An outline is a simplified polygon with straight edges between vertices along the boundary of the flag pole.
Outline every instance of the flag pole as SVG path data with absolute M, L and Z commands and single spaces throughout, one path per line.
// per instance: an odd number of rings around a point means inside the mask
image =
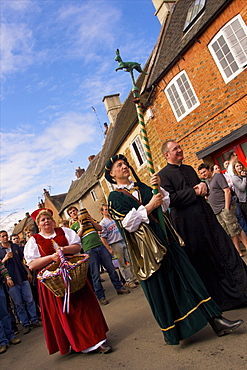
M 118 62 L 119 66 L 116 70 L 117 71 L 121 69 L 125 71 L 130 73 L 132 81 L 132 91 L 134 98 L 133 103 L 135 104 L 139 123 L 140 124 L 142 141 L 144 146 L 145 153 L 148 165 L 148 169 L 151 177 L 155 173 L 152 158 L 151 152 L 149 144 L 147 132 L 145 126 L 143 111 L 142 105 L 140 101 L 139 90 L 135 82 L 133 70 L 135 69 L 140 73 L 148 74 L 143 71 L 140 64 L 135 62 L 123 62 L 120 56 L 119 49 L 116 49 L 116 55 L 115 60 Z M 157 208 L 158 214 L 159 222 L 167 238 L 167 233 L 163 215 L 161 206 Z M 154 195 L 158 194 L 158 185 L 152 185 Z

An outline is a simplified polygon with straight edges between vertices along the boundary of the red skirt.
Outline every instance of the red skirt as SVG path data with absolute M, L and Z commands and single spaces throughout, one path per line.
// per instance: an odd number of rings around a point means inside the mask
M 78 352 L 82 351 L 95 345 L 106 338 L 106 333 L 108 329 L 107 325 L 98 302 L 89 282 L 87 280 L 85 286 L 77 292 L 71 294 L 70 301 L 69 314 L 62 312 L 63 306 L 63 298 L 57 297 L 39 281 L 39 296 L 42 320 L 47 347 L 50 355 L 59 351 L 61 355 L 68 353 L 71 347 Z

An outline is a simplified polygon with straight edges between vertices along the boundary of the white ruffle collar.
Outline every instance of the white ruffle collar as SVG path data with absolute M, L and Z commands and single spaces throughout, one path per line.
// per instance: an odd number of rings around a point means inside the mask
M 117 185 L 116 188 L 118 189 L 122 189 L 127 188 L 125 189 L 132 190 L 134 187 L 134 183 L 132 180 L 131 183 L 129 185 L 123 184 Z

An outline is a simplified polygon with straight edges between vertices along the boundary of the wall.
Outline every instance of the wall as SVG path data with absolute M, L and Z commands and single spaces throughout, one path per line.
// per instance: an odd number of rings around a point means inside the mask
M 243 125 L 247 120 L 246 74 L 246 70 L 241 73 L 226 85 L 210 53 L 207 45 L 219 30 L 226 23 L 236 15 L 240 13 L 245 22 L 247 22 L 247 7 L 245 1 L 234 1 L 214 22 L 210 27 L 200 38 L 199 42 L 195 42 L 194 44 L 178 63 L 173 67 L 159 83 L 156 92 L 154 100 L 151 106 L 155 117 L 147 123 L 147 130 L 152 141 L 153 128 L 155 127 L 161 142 L 171 139 L 177 140 L 184 148 L 186 157 L 185 162 L 197 168 L 199 162 L 195 153 L 210 145 Z M 174 76 L 182 70 L 185 70 L 200 101 L 200 106 L 179 122 L 178 123 L 169 104 L 165 94 L 164 89 Z M 155 163 L 162 167 L 164 163 L 164 159 L 160 157 L 158 142 L 151 146 Z

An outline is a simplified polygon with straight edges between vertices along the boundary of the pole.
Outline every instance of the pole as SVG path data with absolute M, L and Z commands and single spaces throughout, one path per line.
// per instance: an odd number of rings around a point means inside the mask
M 132 89 L 134 99 L 133 101 L 136 107 L 137 114 L 139 123 L 141 127 L 141 135 L 143 143 L 149 171 L 151 176 L 155 173 L 151 153 L 148 138 L 143 115 L 143 111 L 142 106 L 140 102 L 139 90 L 135 83 L 134 75 L 132 70 L 135 69 L 141 73 L 145 73 L 141 68 L 140 64 L 133 62 L 123 62 L 121 58 L 119 52 L 118 48 L 116 52 L 117 56 L 115 59 L 119 62 L 120 67 L 116 70 L 120 69 L 124 69 L 125 71 L 130 72 L 131 77 L 133 86 Z M 167 233 L 163 215 L 161 206 L 157 208 L 159 222 L 167 238 Z M 158 184 L 152 186 L 154 195 L 158 194 Z

